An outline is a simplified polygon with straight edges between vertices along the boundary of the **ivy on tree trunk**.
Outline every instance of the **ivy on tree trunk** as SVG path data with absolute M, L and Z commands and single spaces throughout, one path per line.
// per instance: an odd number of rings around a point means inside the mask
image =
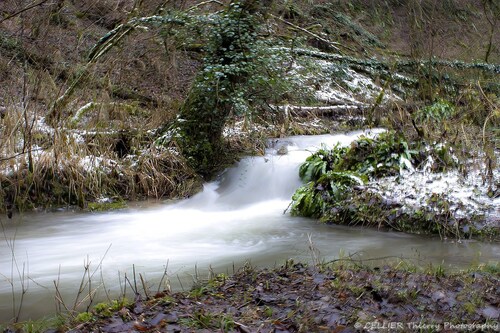
M 216 21 L 209 37 L 203 68 L 198 75 L 182 107 L 174 128 L 175 140 L 193 168 L 202 175 L 209 175 L 216 169 L 218 162 L 224 154 L 224 148 L 222 135 L 225 124 L 235 105 L 237 90 L 246 84 L 255 67 L 255 44 L 257 37 L 256 31 L 258 26 L 260 14 L 266 5 L 259 0 L 237 0 L 231 2 L 215 19 Z

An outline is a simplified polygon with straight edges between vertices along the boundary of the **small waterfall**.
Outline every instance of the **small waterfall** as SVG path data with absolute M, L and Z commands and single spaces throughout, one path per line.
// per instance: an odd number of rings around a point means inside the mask
M 199 209 L 216 210 L 240 209 L 248 205 L 271 200 L 282 200 L 289 201 L 293 193 L 301 184 L 298 174 L 298 169 L 301 163 L 313 152 L 317 150 L 323 145 L 331 148 L 338 143 L 342 145 L 348 145 L 361 135 L 372 136 L 384 131 L 380 129 L 375 129 L 368 131 L 359 131 L 346 134 L 310 136 L 299 136 L 270 140 L 271 148 L 267 149 L 264 156 L 250 157 L 244 158 L 233 167 L 228 169 L 214 182 L 205 185 L 204 191 L 183 203 L 183 207 L 195 207 Z

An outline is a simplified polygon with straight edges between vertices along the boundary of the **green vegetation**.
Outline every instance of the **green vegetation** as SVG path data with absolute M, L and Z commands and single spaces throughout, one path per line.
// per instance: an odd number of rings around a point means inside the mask
M 241 1 L 234 1 L 216 18 L 215 29 L 209 32 L 209 40 L 206 46 L 207 52 L 203 67 L 193 85 L 180 111 L 179 117 L 173 130 L 175 139 L 181 147 L 183 153 L 195 170 L 201 173 L 210 174 L 216 164 L 215 159 L 223 154 L 222 131 L 231 112 L 242 112 L 238 110 L 233 110 L 235 106 L 245 108 L 247 103 L 242 91 L 237 88 L 247 82 L 250 75 L 254 70 L 256 53 L 254 47 L 258 25 L 257 15 L 265 9 L 258 1 L 252 0 Z
M 434 104 L 422 108 L 417 111 L 414 117 L 418 123 L 432 123 L 436 125 L 443 121 L 448 120 L 453 117 L 456 113 L 456 108 L 449 102 L 445 100 L 437 100 Z
M 57 329 L 63 327 L 65 327 L 68 323 L 66 318 L 62 316 L 56 316 L 52 317 L 49 317 L 36 320 L 31 320 L 23 322 L 20 322 L 10 326 L 4 325 L 0 322 L 0 330 L 3 332 L 12 332 L 14 328 L 15 332 L 26 333 L 41 333 L 46 332 L 52 329 Z M 89 320 L 83 320 L 86 322 Z
M 81 312 L 75 317 L 74 321 L 77 323 L 91 322 L 96 319 L 95 318 L 93 314 L 89 312 Z
M 299 172 L 301 179 L 308 183 L 296 191 L 293 197 L 292 214 L 305 216 L 318 217 L 325 219 L 329 218 L 327 212 L 332 210 L 331 205 L 335 205 L 349 198 L 355 186 L 364 185 L 368 180 L 391 175 L 398 174 L 403 169 L 412 167 L 412 163 L 417 162 L 414 158 L 418 151 L 410 149 L 408 144 L 402 136 L 393 131 L 389 131 L 381 134 L 375 138 L 363 137 L 352 143 L 350 147 L 342 147 L 338 145 L 330 150 L 324 148 L 313 154 L 301 165 Z
M 181 324 L 194 329 L 200 329 L 219 330 L 223 332 L 229 332 L 233 331 L 235 327 L 235 323 L 231 315 L 227 315 L 223 313 L 208 313 L 202 309 L 197 311 L 188 317 L 180 321 Z
M 96 202 L 88 203 L 88 210 L 93 211 L 106 211 L 120 209 L 126 208 L 127 206 L 126 202 L 119 200 L 118 201 L 104 202 Z
M 376 187 L 376 181 L 383 177 L 399 175 L 402 170 L 411 169 L 428 161 L 438 161 L 429 166 L 429 171 L 439 172 L 457 167 L 456 159 L 453 155 L 453 150 L 445 145 L 428 146 L 424 141 L 407 142 L 403 135 L 394 131 L 388 131 L 373 138 L 363 137 L 355 141 L 348 147 L 335 146 L 331 151 L 324 147 L 306 159 L 299 169 L 299 175 L 306 184 L 298 189 L 292 197 L 291 214 L 317 218 L 327 223 L 370 226 L 414 233 L 437 234 L 443 237 L 461 238 L 475 236 L 486 239 L 498 237 L 498 230 L 494 228 L 477 228 L 473 222 L 481 220 L 481 216 L 470 216 L 466 219 L 455 217 L 451 209 L 452 204 L 447 197 L 434 193 L 426 199 L 426 206 L 407 209 L 400 203 L 385 199 Z M 450 111 L 447 103 L 441 109 L 434 105 L 422 111 L 424 114 L 442 117 Z
M 108 303 L 104 303 L 106 302 L 96 304 L 93 309 L 93 313 L 99 317 L 103 318 L 112 316 L 114 313 L 124 308 L 130 307 L 133 303 L 127 299 L 122 299 L 118 300 L 114 300 Z
M 387 200 L 374 184 L 389 176 L 399 183 L 402 170 L 426 166 L 428 172 L 441 172 L 457 168 L 465 178 L 473 167 L 480 168 L 483 184 L 491 198 L 498 197 L 498 148 L 500 144 L 499 7 L 495 1 L 370 1 L 362 0 L 321 2 L 240 0 L 228 1 L 80 1 L 4 1 L 0 23 L 0 80 L 9 84 L 0 85 L 0 210 L 11 216 L 12 211 L 74 206 L 95 211 L 122 208 L 127 200 L 150 198 L 186 198 L 200 189 L 202 181 L 236 160 L 242 154 L 261 154 L 266 137 L 328 132 L 351 127 L 332 123 L 346 116 L 345 124 L 386 127 L 389 131 L 374 138 L 363 137 L 347 147 L 324 148 L 312 155 L 300 168 L 300 176 L 306 184 L 293 195 L 292 213 L 321 219 L 327 223 L 368 226 L 457 238 L 472 237 L 499 240 L 499 230 L 482 226 L 482 215 L 453 216 L 457 206 L 444 194 L 434 193 L 425 198 L 425 205 L 408 210 L 397 202 Z M 319 278 L 304 275 L 306 268 L 293 265 L 291 272 L 245 274 L 236 295 L 256 306 L 245 318 L 265 317 L 264 330 L 303 330 L 314 328 L 316 318 L 293 306 L 306 304 L 292 297 L 278 301 L 265 293 L 281 293 L 280 287 L 260 277 L 276 278 L 282 285 L 292 278 L 299 283 Z M 387 296 L 391 293 L 377 278 L 371 286 L 348 284 L 352 276 L 371 274 L 353 262 L 333 267 L 327 290 L 336 292 L 339 303 L 364 301 L 367 309 L 380 295 Z M 195 329 L 246 330 L 234 313 L 197 308 L 179 321 Z M 234 291 L 229 277 L 222 277 L 197 287 L 187 295 L 190 311 L 206 299 L 215 303 L 224 300 L 226 291 Z M 98 304 L 92 311 L 80 314 L 74 319 L 84 330 L 102 320 L 113 321 L 117 310 L 134 317 L 129 303 Z M 466 301 L 445 319 L 478 321 L 486 301 L 466 288 L 458 301 Z M 403 301 L 432 312 L 433 304 L 420 293 L 400 289 L 391 299 L 396 304 Z M 342 326 L 377 316 L 354 306 L 342 313 Z M 448 277 L 441 266 L 433 266 L 422 280 L 427 289 Z M 342 94 L 353 93 L 354 98 L 325 100 L 314 97 L 325 85 Z M 366 95 L 349 73 L 363 75 L 377 90 L 376 96 Z M 148 302 L 171 309 L 179 305 L 178 298 L 165 296 Z M 46 324 L 28 322 L 18 329 L 28 332 L 44 331 Z M 223 135 L 228 124 L 237 121 L 243 124 L 234 136 Z M 486 274 L 498 275 L 498 265 L 485 267 Z M 148 330 L 152 327 L 129 325 L 126 329 Z M 114 203 L 100 203 L 99 198 L 113 197 Z M 338 103 L 349 107 L 333 112 Z M 408 276 L 388 270 L 403 280 Z M 301 110 L 301 106 L 314 106 L 318 109 Z
M 204 49 L 203 64 L 182 106 L 175 122 L 169 126 L 167 132 L 156 142 L 163 145 L 168 145 L 174 142 L 179 145 L 184 156 L 195 170 L 201 174 L 209 177 L 221 169 L 230 154 L 222 136 L 223 131 L 230 118 L 243 117 L 251 119 L 263 108 L 269 112 L 268 104 L 282 101 L 284 95 L 293 90 L 297 99 L 304 87 L 293 85 L 293 78 L 284 75 L 284 66 L 291 62 L 290 55 L 283 51 L 272 49 L 272 41 L 260 38 L 261 27 L 268 9 L 266 2 L 255 0 L 233 1 L 221 12 L 212 16 L 213 21 L 210 27 L 205 27 L 204 32 L 208 37 Z

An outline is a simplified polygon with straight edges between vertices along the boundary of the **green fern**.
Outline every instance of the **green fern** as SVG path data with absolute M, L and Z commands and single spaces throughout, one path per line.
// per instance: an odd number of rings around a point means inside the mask
M 364 177 L 355 173 L 347 171 L 343 171 L 339 172 L 330 170 L 322 175 L 317 181 L 312 181 L 296 190 L 292 198 L 292 204 L 291 211 L 292 215 L 297 215 L 309 217 L 319 218 L 323 216 L 330 205 L 337 201 L 345 199 L 349 194 L 351 188 L 356 185 L 361 185 L 365 183 Z
M 320 192 L 316 188 L 314 182 L 310 182 L 296 190 L 292 198 L 291 214 L 295 216 L 300 216 L 317 218 L 321 217 L 322 214 L 325 208 L 325 203 L 322 197 Z
M 341 147 L 338 143 L 333 149 L 329 149 L 323 145 L 322 148 L 307 158 L 305 162 L 300 166 L 299 171 L 299 175 L 302 180 L 306 182 L 318 180 L 321 176 L 328 172 L 328 171 L 336 169 L 338 164 L 344 157 L 347 151 L 347 147 Z

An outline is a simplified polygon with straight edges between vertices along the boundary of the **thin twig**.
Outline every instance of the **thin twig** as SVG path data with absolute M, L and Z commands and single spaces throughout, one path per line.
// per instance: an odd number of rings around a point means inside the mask
M 144 292 L 144 294 L 146 297 L 146 299 L 150 299 L 150 297 L 146 283 L 145 279 L 144 279 L 142 274 L 140 272 L 139 275 Z
M 12 155 L 8 157 L 0 158 L 0 162 L 6 161 L 17 158 L 18 156 L 25 155 L 25 154 L 37 151 L 42 151 L 48 148 L 37 148 L 35 149 L 27 150 L 23 152 L 18 153 L 14 155 Z
M 219 5 L 223 6 L 225 5 L 221 2 L 217 0 L 207 0 L 209 1 L 204 1 L 193 6 L 187 9 L 186 12 L 188 12 L 200 7 L 207 4 L 214 3 L 218 4 Z
M 330 41 L 308 30 L 283 19 L 272 14 L 270 14 L 270 16 L 282 22 L 287 25 L 292 27 L 311 36 L 320 41 L 326 43 L 336 50 L 336 51 L 340 52 L 340 50 L 338 46 L 343 46 L 339 43 Z
M 479 82 L 478 83 L 477 85 L 484 99 L 487 101 L 491 108 L 491 111 L 486 118 L 483 125 L 482 132 L 483 150 L 486 145 L 486 130 L 487 124 L 490 119 L 495 116 L 498 109 L 493 103 L 487 96 L 484 92 Z
M 158 288 L 157 293 L 159 293 L 164 280 L 167 276 L 167 282 L 168 280 L 168 276 L 167 269 L 168 271 L 169 260 L 167 260 L 167 264 L 166 265 L 163 273 L 158 285 Z M 170 289 L 169 291 L 171 291 Z
M 178 274 L 177 277 L 178 280 L 182 291 L 184 292 L 185 290 L 183 286 L 182 282 Z
M 0 24 L 7 20 L 8 20 L 24 12 L 34 8 L 43 4 L 49 0 L 42 0 L 37 3 L 32 4 L 10 15 L 9 15 L 1 20 L 0 19 Z
M 11 254 L 11 275 L 9 281 L 11 287 L 12 299 L 12 307 L 14 322 L 18 322 L 22 309 L 24 297 L 28 290 L 30 278 L 29 277 L 29 272 L 28 270 L 29 264 L 23 262 L 22 269 L 19 268 L 19 264 L 15 255 L 14 245 L 17 234 L 17 227 L 15 230 L 13 238 L 8 239 L 6 232 L 4 224 L 0 220 L 0 224 L 6 243 L 10 250 Z M 16 272 L 19 278 L 19 282 L 21 286 L 21 294 L 18 305 L 16 305 L 15 289 L 14 284 L 14 272 Z
M 85 281 L 85 277 L 88 273 L 91 261 L 90 263 L 90 261 L 88 255 L 86 261 L 84 259 L 84 272 L 80 281 L 80 285 L 78 289 L 72 309 L 75 310 L 77 306 L 80 296 L 87 284 Z
M 138 290 L 137 285 L 136 275 L 135 264 L 133 266 L 133 272 L 134 286 L 134 290 L 135 294 L 138 294 Z

